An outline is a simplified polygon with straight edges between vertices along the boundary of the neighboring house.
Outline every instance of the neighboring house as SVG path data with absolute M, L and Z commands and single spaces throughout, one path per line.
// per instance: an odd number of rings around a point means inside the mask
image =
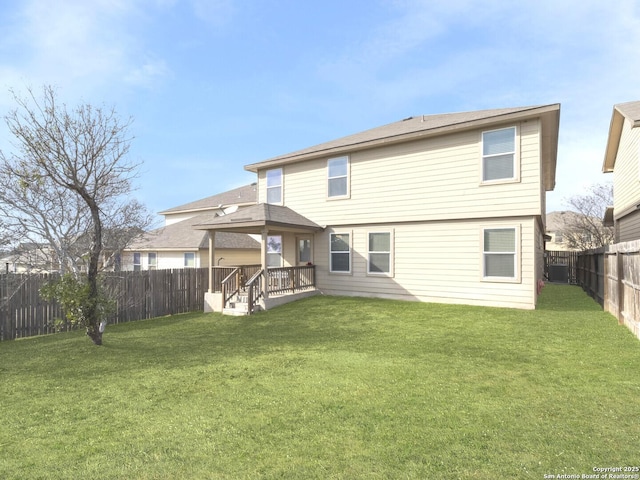
M 615 227 L 615 242 L 623 242 L 640 239 L 640 127 L 640 101 L 636 101 L 614 105 L 603 164 L 603 173 L 614 173 L 614 203 L 613 208 L 608 210 L 604 222 Z
M 20 244 L 10 252 L 5 252 L 0 259 L 0 273 L 49 273 L 58 271 L 58 265 L 55 261 L 56 255 L 48 245 L 29 242 Z
M 603 219 L 595 217 L 586 217 L 578 213 L 571 211 L 557 211 L 546 214 L 546 233 L 550 238 L 546 244 L 546 250 L 551 251 L 581 251 L 599 247 L 598 241 L 608 234 L 604 232 Z
M 209 217 L 196 226 L 216 237 L 225 231 L 261 234 L 263 269 L 277 266 L 290 267 L 287 279 L 293 285 L 297 267 L 313 263 L 316 289 L 327 294 L 534 309 L 544 273 L 545 191 L 554 190 L 560 105 L 551 105 L 413 117 L 244 167 L 258 175 L 258 205 L 219 218 Z M 228 301 L 210 290 L 204 308 L 217 310 Z M 262 296 L 268 300 L 273 281 L 269 270 L 263 270 Z
M 546 215 L 545 233 L 547 234 L 549 238 L 546 243 L 546 250 L 553 251 L 567 251 L 569 250 L 564 234 L 566 222 L 564 217 L 573 213 L 574 212 L 562 211 L 554 211 Z
M 255 204 L 257 197 L 257 185 L 254 183 L 161 212 L 165 217 L 165 226 L 146 233 L 136 240 L 122 252 L 120 269 L 125 270 L 138 270 L 184 268 L 197 268 L 209 265 L 209 238 L 206 232 L 193 229 L 193 225 L 199 222 L 198 217 L 204 215 L 223 216 Z M 249 235 L 238 233 L 226 233 L 217 236 L 215 240 L 216 253 L 212 263 L 217 266 L 234 266 L 260 263 L 260 243 Z

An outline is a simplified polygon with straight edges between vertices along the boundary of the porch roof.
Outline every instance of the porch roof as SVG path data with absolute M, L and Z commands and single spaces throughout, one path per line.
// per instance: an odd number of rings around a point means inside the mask
M 202 215 L 200 221 L 192 227 L 199 230 L 225 231 L 243 233 L 259 233 L 264 227 L 269 227 L 275 230 L 301 232 L 315 232 L 323 230 L 321 226 L 287 207 L 263 203 L 260 203 L 223 216 L 208 216 Z

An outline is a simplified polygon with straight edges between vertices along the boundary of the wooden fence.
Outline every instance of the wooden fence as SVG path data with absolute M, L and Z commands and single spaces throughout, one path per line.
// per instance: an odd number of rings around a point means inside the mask
M 566 283 L 577 284 L 577 267 L 578 257 L 580 252 L 572 251 L 545 251 L 545 277 L 551 282 L 563 281 L 555 272 L 566 270 Z
M 115 311 L 108 319 L 108 323 L 113 324 L 193 311 L 202 311 L 204 304 L 204 294 L 208 288 L 208 268 L 191 269 L 158 270 L 135 272 L 117 272 L 103 273 L 101 277 L 105 288 L 109 295 L 116 303 Z M 56 277 L 44 274 L 2 274 L 0 278 L 0 340 L 9 340 L 37 335 L 53 333 L 57 331 L 54 325 L 55 320 L 62 317 L 62 312 L 56 302 L 48 302 L 42 299 L 39 294 L 40 288 L 48 281 Z M 65 325 L 62 330 L 69 329 Z
M 578 261 L 578 282 L 586 292 L 598 301 L 604 309 L 614 315 L 620 323 L 625 325 L 640 339 L 640 241 L 634 241 L 616 244 L 601 248 L 580 253 Z

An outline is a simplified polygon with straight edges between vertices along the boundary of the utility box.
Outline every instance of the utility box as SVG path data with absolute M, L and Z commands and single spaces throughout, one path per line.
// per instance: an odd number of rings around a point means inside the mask
M 569 279 L 568 274 L 568 265 L 564 264 L 553 264 L 549 266 L 549 281 L 553 283 L 568 283 Z

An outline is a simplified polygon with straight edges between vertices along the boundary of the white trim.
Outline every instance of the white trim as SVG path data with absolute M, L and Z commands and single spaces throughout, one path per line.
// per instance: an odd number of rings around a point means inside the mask
M 367 231 L 366 234 L 367 268 L 367 276 L 384 277 L 394 277 L 395 249 L 394 239 L 395 235 L 394 229 L 390 229 L 388 230 L 375 230 Z M 371 265 L 370 256 L 373 253 L 389 254 L 389 272 L 373 272 L 369 269 Z M 390 243 L 389 247 L 389 251 L 370 251 L 369 236 L 371 234 L 388 234 Z
M 326 163 L 327 179 L 327 200 L 335 200 L 346 199 L 350 198 L 350 158 L 347 154 L 339 157 L 329 158 Z M 346 193 L 343 195 L 335 195 L 331 196 L 330 191 L 329 184 L 332 179 L 339 179 L 341 178 L 346 178 Z M 330 176 L 330 171 L 329 166 L 332 161 L 342 160 L 346 160 L 347 171 L 346 175 Z
M 352 275 L 353 255 L 353 231 L 349 231 L 339 231 L 329 232 L 329 249 L 328 247 L 329 255 L 329 273 L 333 274 L 342 275 Z M 331 248 L 331 240 L 333 235 L 349 235 L 349 248 L 346 253 L 349 257 L 349 267 L 348 271 L 334 271 L 332 263 L 332 256 L 333 252 Z M 335 253 L 342 254 L 346 254 L 342 251 L 336 251 Z
M 518 125 L 508 126 L 490 130 L 485 130 L 480 132 L 480 185 L 491 185 L 509 183 L 516 183 L 520 182 L 521 176 L 520 172 L 521 168 L 520 153 L 521 148 L 520 143 L 520 129 Z M 484 168 L 485 164 L 484 145 L 484 134 L 509 129 L 514 129 L 514 152 L 503 152 L 499 154 L 491 155 L 487 155 L 488 158 L 509 153 L 513 153 L 513 177 L 488 180 L 484 180 Z
M 275 168 L 273 169 L 266 170 L 265 174 L 266 198 L 266 203 L 270 204 L 279 205 L 284 205 L 284 175 L 283 168 Z M 268 177 L 269 179 L 269 173 L 274 171 L 279 171 L 280 185 L 275 185 L 269 186 Z M 269 189 L 275 189 L 280 188 L 280 198 L 279 202 L 269 202 Z
M 522 260 L 521 243 L 521 224 L 503 224 L 501 225 L 489 225 L 481 227 L 480 232 L 480 277 L 483 282 L 508 283 L 521 283 Z M 515 252 L 489 252 L 493 254 L 514 254 L 514 277 L 485 276 L 486 266 L 485 261 L 486 255 L 484 243 L 484 233 L 488 230 L 514 230 L 515 240 Z
M 195 268 L 197 267 L 196 260 L 196 253 L 194 252 L 183 252 L 183 264 L 184 268 Z M 193 264 L 192 266 L 188 265 L 187 264 L 187 255 L 192 255 L 193 257 Z

